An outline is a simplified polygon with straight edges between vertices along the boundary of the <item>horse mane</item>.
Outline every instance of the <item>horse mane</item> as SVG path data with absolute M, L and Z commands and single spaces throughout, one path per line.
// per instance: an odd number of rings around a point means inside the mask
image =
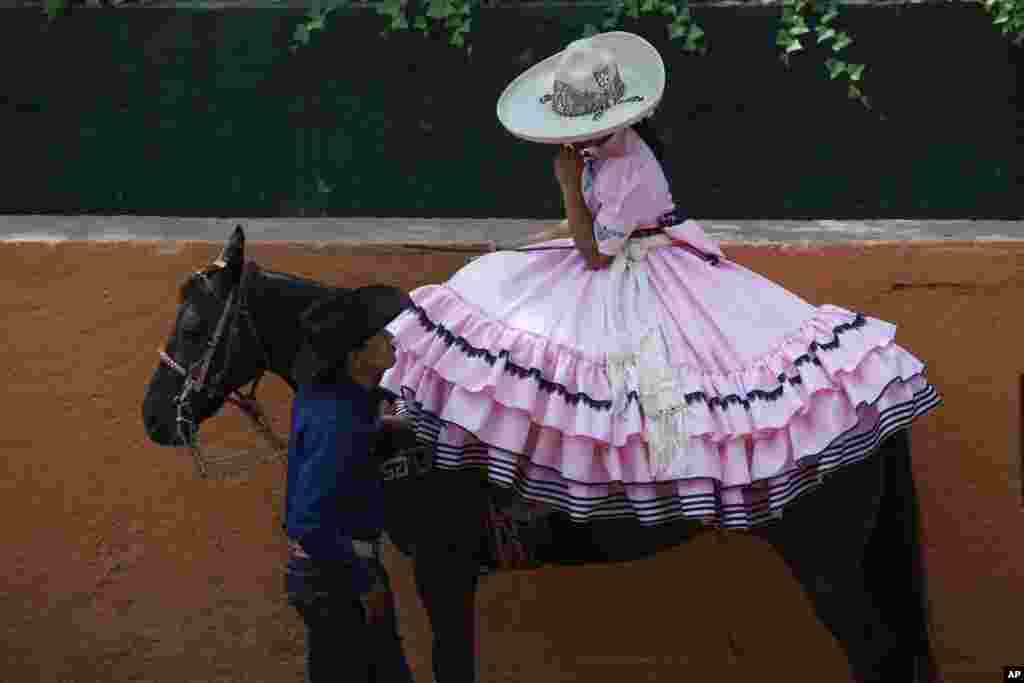
M 345 290 L 314 279 L 300 276 L 290 273 L 260 268 L 260 274 L 285 281 L 292 285 L 321 290 L 326 295 L 332 295 Z M 183 304 L 189 297 L 191 290 L 195 283 L 197 276 L 209 274 L 210 269 L 197 271 L 184 276 L 179 283 L 177 290 L 178 303 Z
M 321 281 L 292 274 L 268 269 L 260 269 L 261 275 L 285 281 L 290 285 L 317 290 L 324 296 L 332 296 L 347 290 Z

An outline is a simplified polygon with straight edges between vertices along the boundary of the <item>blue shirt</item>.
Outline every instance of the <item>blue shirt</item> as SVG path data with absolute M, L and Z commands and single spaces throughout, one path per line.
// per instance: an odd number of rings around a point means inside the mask
M 379 423 L 374 393 L 349 380 L 339 384 L 300 386 L 293 403 L 289 448 L 284 528 L 288 536 L 299 542 L 314 562 L 345 564 L 350 570 L 354 590 L 360 594 L 370 589 L 373 579 L 371 563 L 355 555 L 352 538 L 375 538 L 382 532 L 384 521 L 383 489 L 377 464 L 371 460 L 371 452 Z

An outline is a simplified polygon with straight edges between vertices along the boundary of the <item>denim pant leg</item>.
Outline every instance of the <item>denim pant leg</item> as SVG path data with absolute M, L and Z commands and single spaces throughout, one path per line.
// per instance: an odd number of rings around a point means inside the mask
M 357 597 L 329 572 L 309 559 L 291 557 L 289 561 L 285 578 L 285 586 L 289 602 L 297 611 L 307 627 L 307 680 L 311 683 L 326 683 L 337 680 L 351 681 L 355 683 L 370 683 L 370 662 L 365 645 L 365 630 L 362 608 Z
M 370 638 L 368 649 L 371 653 L 371 680 L 377 683 L 413 683 L 414 680 L 407 662 L 398 628 L 397 617 L 392 599 L 390 607 L 379 624 L 367 627 Z M 387 586 L 389 593 L 391 589 L 389 577 L 383 564 L 376 562 L 376 570 L 378 579 Z
M 365 613 L 358 596 L 350 589 L 344 572 L 332 572 L 316 566 L 311 560 L 291 558 L 286 577 L 286 585 L 289 601 L 297 610 L 307 627 L 307 674 L 309 683 L 324 683 L 342 681 L 356 683 L 413 683 L 397 629 L 397 620 L 393 609 L 389 610 L 382 622 L 373 626 L 365 624 Z M 381 564 L 377 568 L 383 581 L 387 582 L 387 576 Z

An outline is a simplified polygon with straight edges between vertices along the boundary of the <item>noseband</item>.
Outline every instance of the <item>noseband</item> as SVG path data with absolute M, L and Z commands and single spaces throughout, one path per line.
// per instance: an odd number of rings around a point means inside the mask
M 230 292 L 216 327 L 201 356 L 187 368 L 178 363 L 164 350 L 158 351 L 161 363 L 185 378 L 182 390 L 174 400 L 177 409 L 176 424 L 179 437 L 190 449 L 200 478 L 208 478 L 208 467 L 200 446 L 198 437 L 199 429 L 192 406 L 192 395 L 203 394 L 210 400 L 222 400 L 235 404 L 259 425 L 269 431 L 270 427 L 266 423 L 255 397 L 257 387 L 264 374 L 270 369 L 269 357 L 249 309 L 247 297 L 249 278 L 260 270 L 254 262 L 246 262 L 240 281 Z M 225 391 L 224 384 L 230 365 L 232 352 L 239 334 L 238 321 L 240 317 L 246 320 L 251 334 L 262 352 L 264 362 L 247 395 L 241 394 L 238 389 Z M 207 383 L 207 378 L 214 358 L 226 333 L 228 338 L 223 362 L 219 371 Z M 205 274 L 199 271 L 198 276 L 205 278 Z

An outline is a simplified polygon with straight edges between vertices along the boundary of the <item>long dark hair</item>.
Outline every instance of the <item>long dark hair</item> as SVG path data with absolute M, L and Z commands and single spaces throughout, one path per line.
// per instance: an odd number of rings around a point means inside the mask
M 631 125 L 632 128 L 650 148 L 661 167 L 666 179 L 674 200 L 678 200 L 676 189 L 666 156 L 664 144 L 659 130 L 649 117 Z

